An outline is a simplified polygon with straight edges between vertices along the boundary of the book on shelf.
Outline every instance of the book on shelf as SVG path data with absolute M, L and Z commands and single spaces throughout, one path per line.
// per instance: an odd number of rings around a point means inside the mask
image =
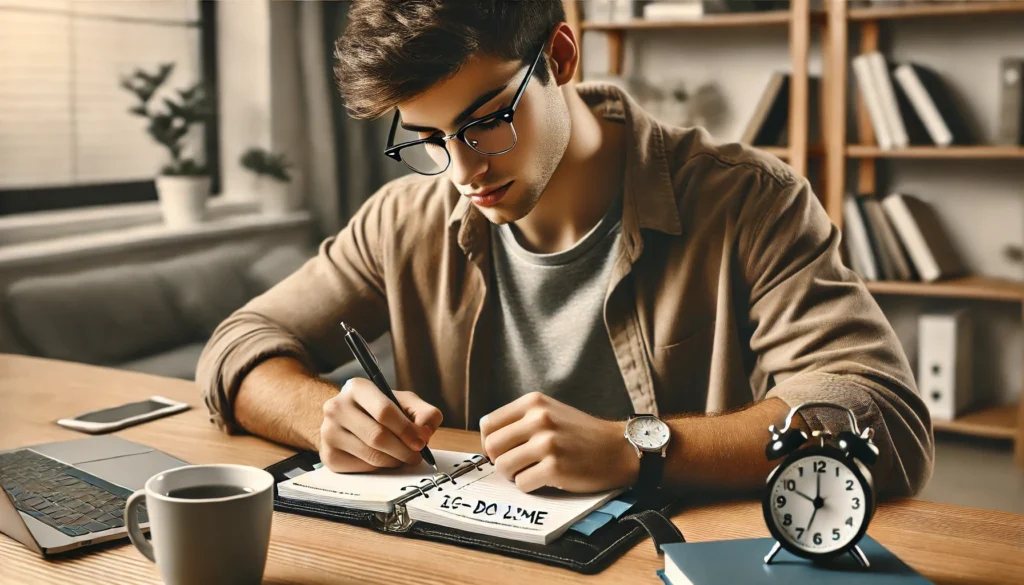
M 789 143 L 788 136 L 789 109 L 791 76 L 785 72 L 775 72 L 771 76 L 740 138 L 740 142 L 750 145 L 763 146 L 785 146 Z M 820 76 L 808 76 L 808 140 L 812 143 L 820 142 L 821 138 L 820 124 L 821 84 Z
M 852 269 L 866 281 L 875 281 L 879 279 L 877 266 L 868 233 L 855 196 L 847 195 L 844 201 L 844 227 L 843 240 L 845 244 Z
M 858 198 L 867 228 L 873 236 L 883 269 L 887 279 L 899 281 L 908 281 L 917 280 L 917 276 L 912 269 L 910 261 L 882 207 L 881 203 L 877 197 L 865 195 Z
M 852 67 L 861 98 L 868 112 L 879 148 L 883 150 L 891 150 L 894 146 L 893 137 L 888 126 L 888 118 L 884 113 L 881 94 L 877 86 L 867 54 L 852 58 Z
M 858 90 L 866 109 L 880 149 L 904 148 L 912 144 L 943 146 L 972 143 L 972 134 L 963 109 L 959 105 L 951 89 L 938 73 L 928 67 L 915 63 L 890 64 L 880 52 L 872 51 L 854 57 L 851 63 Z
M 700 0 L 692 0 L 681 2 L 651 2 L 644 5 L 642 9 L 642 15 L 645 20 L 658 21 L 666 21 L 683 20 L 699 18 L 705 14 L 704 3 Z
M 776 145 L 779 141 L 788 119 L 789 89 L 790 76 L 787 72 L 777 72 L 772 74 L 741 137 L 740 141 L 746 144 L 755 145 Z
M 923 123 L 932 142 L 938 146 L 948 146 L 954 144 L 971 144 L 972 135 L 963 112 L 949 87 L 939 74 L 928 67 L 915 63 L 904 63 L 895 68 L 894 77 L 905 92 L 909 101 Z
M 963 265 L 937 215 L 933 207 L 920 199 L 909 195 L 894 193 L 884 198 L 881 204 L 897 235 L 921 280 L 925 282 L 930 282 L 964 274 Z
M 998 138 L 999 143 L 1005 145 L 1024 145 L 1024 58 L 1005 57 L 1000 61 L 1000 114 Z
M 897 280 L 894 265 L 894 261 L 883 245 L 881 227 L 874 224 L 872 216 L 867 209 L 870 196 L 866 194 L 852 197 L 857 205 L 859 213 L 863 222 L 872 255 L 875 261 L 877 274 L 880 280 Z
M 876 50 L 865 54 L 870 70 L 873 83 L 885 121 L 885 125 L 889 132 L 894 148 L 906 148 L 909 144 L 909 136 L 898 106 L 896 95 L 888 65 L 883 55 Z

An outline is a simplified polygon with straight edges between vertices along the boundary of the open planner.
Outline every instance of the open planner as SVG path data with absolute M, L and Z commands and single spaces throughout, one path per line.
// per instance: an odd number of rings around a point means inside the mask
M 424 462 L 415 467 L 356 474 L 333 473 L 324 466 L 279 483 L 278 492 L 282 499 L 374 512 L 386 527 L 398 531 L 416 522 L 424 522 L 470 533 L 537 544 L 547 544 L 557 539 L 574 524 L 622 492 L 616 490 L 593 494 L 573 494 L 556 490 L 542 490 L 529 494 L 521 492 L 514 483 L 504 478 L 486 458 L 478 454 L 433 450 L 440 474 Z

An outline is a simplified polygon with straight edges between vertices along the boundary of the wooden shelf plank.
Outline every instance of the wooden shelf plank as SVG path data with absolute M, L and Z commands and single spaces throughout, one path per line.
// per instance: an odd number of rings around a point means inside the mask
M 988 408 L 964 415 L 952 421 L 933 421 L 934 430 L 974 436 L 998 439 L 1014 439 L 1016 435 L 1019 408 L 1019 404 L 1008 404 Z
M 846 150 L 847 156 L 851 158 L 896 158 L 919 159 L 1024 159 L 1024 147 L 1016 146 L 986 145 L 970 146 L 933 147 L 925 146 L 914 146 L 897 149 L 883 150 L 873 145 L 847 145 Z
M 935 297 L 973 299 L 1018 302 L 1024 301 L 1024 283 L 978 276 L 968 276 L 960 278 L 930 283 L 895 281 L 878 281 L 866 283 L 868 290 L 876 294 Z
M 783 146 L 754 146 L 753 148 L 769 153 L 783 160 L 787 160 L 790 156 L 790 151 L 789 147 Z
M 860 8 L 851 8 L 848 13 L 848 21 L 865 21 L 925 17 L 978 15 L 989 14 L 1024 13 L 1024 1 L 1016 0 L 987 1 L 981 0 L 968 0 L 963 2 L 927 3 L 890 6 L 876 6 Z
M 624 22 L 604 22 L 582 21 L 582 29 L 603 31 L 696 28 L 736 27 L 789 24 L 790 12 L 786 10 L 741 12 L 704 15 L 698 18 L 683 20 L 666 21 L 635 19 Z

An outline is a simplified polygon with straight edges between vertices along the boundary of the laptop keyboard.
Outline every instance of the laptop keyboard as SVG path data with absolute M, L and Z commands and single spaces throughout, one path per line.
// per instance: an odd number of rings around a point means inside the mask
M 132 491 L 110 483 L 86 472 L 30 450 L 18 451 L 0 454 L 0 484 L 17 509 L 32 516 L 69 536 L 81 536 L 124 526 L 123 515 L 126 502 Z M 139 523 L 149 522 L 147 513 L 143 504 L 139 509 Z

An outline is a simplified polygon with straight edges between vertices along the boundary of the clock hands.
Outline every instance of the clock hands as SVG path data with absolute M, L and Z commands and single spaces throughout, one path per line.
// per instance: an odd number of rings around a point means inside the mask
M 820 485 L 821 473 L 816 473 L 817 478 L 816 481 L 816 495 L 814 499 L 807 498 L 812 501 L 814 508 L 812 515 L 805 530 L 805 533 L 810 534 L 810 528 L 816 515 L 817 510 L 824 506 L 824 498 L 821 498 L 820 493 Z M 800 492 L 796 492 L 800 495 L 806 498 L 808 497 Z
M 798 490 L 794 490 L 795 493 L 809 501 L 814 502 L 814 498 L 811 497 L 803 493 Z

